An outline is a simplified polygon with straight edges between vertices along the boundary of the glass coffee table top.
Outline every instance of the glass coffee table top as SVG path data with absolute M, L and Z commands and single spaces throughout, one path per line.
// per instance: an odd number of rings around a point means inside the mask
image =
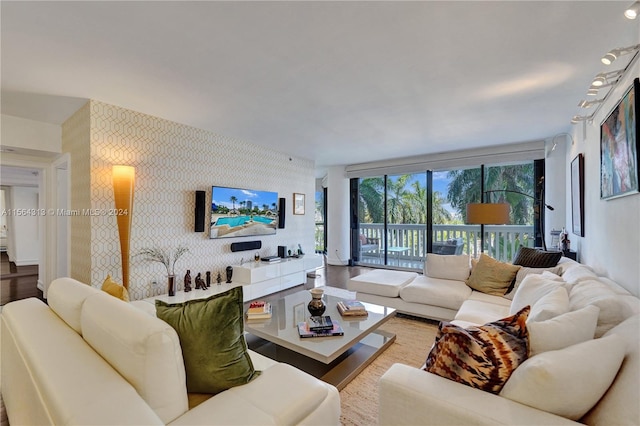
M 251 334 L 274 344 L 328 365 L 375 331 L 385 322 L 395 315 L 395 309 L 363 302 L 368 312 L 368 317 L 342 317 L 337 308 L 337 302 L 345 299 L 324 293 L 323 299 L 326 305 L 326 310 L 323 315 L 329 316 L 340 324 L 344 331 L 344 336 L 301 338 L 298 333 L 296 320 L 306 321 L 310 316 L 307 305 L 311 299 L 311 294 L 306 289 L 283 297 L 272 302 L 272 319 L 245 321 L 245 330 Z M 392 337 L 387 332 L 381 339 L 386 343 Z M 376 340 L 379 336 L 373 336 L 368 340 Z M 299 317 L 302 312 L 303 318 Z

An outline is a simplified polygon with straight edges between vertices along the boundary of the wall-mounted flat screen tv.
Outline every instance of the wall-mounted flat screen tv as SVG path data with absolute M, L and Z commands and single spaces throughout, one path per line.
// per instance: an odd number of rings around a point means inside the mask
M 210 238 L 224 238 L 275 234 L 278 222 L 278 192 L 261 191 L 247 189 L 212 186 Z

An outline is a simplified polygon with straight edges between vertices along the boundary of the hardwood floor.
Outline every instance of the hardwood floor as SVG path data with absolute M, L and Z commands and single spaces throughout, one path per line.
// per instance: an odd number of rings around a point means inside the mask
M 37 288 L 38 272 L 38 265 L 18 266 L 10 262 L 6 252 L 0 252 L 0 306 L 13 301 L 32 297 L 36 297 L 43 300 L 43 293 Z

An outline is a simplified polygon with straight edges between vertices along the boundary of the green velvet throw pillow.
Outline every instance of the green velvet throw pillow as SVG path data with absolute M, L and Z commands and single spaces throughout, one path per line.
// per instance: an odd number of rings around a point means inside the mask
M 222 293 L 212 296 L 206 299 L 192 300 L 182 303 L 169 304 L 156 299 L 156 316 L 171 325 L 176 331 L 179 337 L 185 365 L 187 388 L 188 392 L 216 394 L 232 387 L 248 383 L 259 374 L 254 368 L 248 352 L 244 336 L 242 287 L 237 287 Z

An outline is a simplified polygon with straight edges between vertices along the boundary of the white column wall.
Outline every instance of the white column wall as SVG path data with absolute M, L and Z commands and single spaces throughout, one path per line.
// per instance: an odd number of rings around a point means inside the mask
M 545 202 L 554 208 L 553 212 L 544 208 L 545 218 L 545 240 L 549 251 L 555 249 L 551 245 L 552 240 L 551 235 L 551 229 L 560 230 L 564 227 L 570 230 L 571 224 L 566 222 L 566 199 L 570 199 L 565 192 L 567 188 L 566 180 L 567 176 L 566 153 L 567 145 L 571 146 L 571 137 L 568 135 L 559 135 L 549 140 L 546 144 L 545 173 Z M 556 148 L 552 151 L 555 142 Z
M 20 266 L 38 264 L 40 256 L 39 233 L 39 214 L 21 213 L 10 217 L 13 225 L 9 232 L 10 244 L 11 249 L 8 253 L 11 261 Z M 10 192 L 10 203 L 7 203 L 13 211 L 25 212 L 30 211 L 36 212 L 39 208 L 39 201 L 38 188 L 13 186 Z
M 350 230 L 349 213 L 350 209 L 349 202 L 349 180 L 345 175 L 344 167 L 340 166 L 328 168 L 326 181 L 327 191 L 327 263 L 331 265 L 348 265 L 350 257 Z

